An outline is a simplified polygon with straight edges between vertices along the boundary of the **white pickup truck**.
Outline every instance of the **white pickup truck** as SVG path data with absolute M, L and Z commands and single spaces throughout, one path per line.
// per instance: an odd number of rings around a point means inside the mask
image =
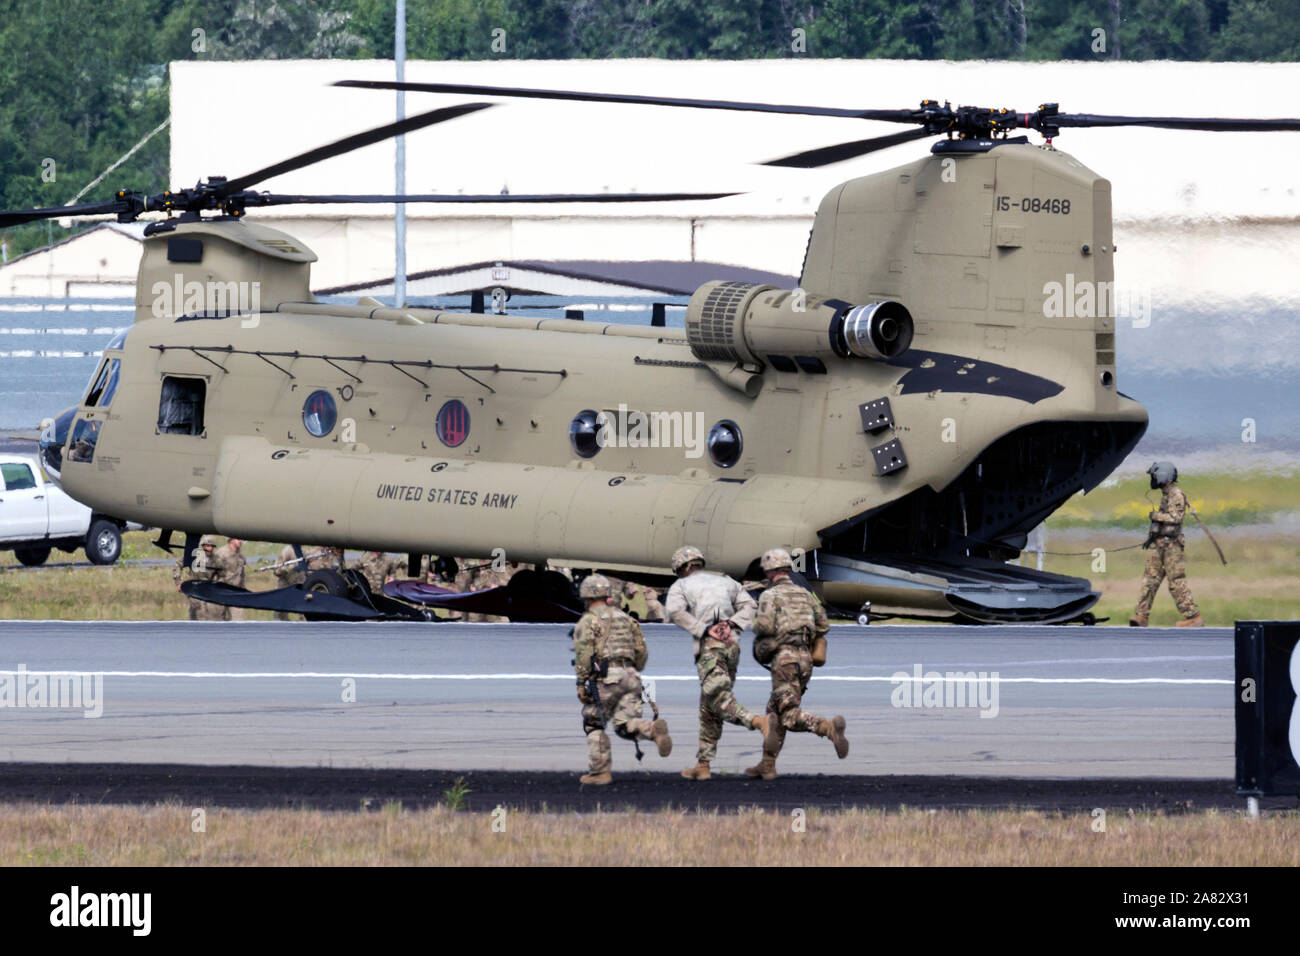
M 126 524 L 116 519 L 93 513 L 91 509 L 69 497 L 60 487 L 46 480 L 35 460 L 19 455 L 0 454 L 0 550 L 14 550 L 17 560 L 25 565 L 36 566 L 45 562 L 54 547 L 69 553 L 84 546 L 88 558 L 93 564 L 106 565 L 114 563 L 121 553 L 121 533 Z

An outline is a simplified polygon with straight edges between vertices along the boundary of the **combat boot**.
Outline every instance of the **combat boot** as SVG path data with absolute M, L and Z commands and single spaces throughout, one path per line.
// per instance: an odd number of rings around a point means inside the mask
M 752 729 L 757 730 L 763 735 L 763 748 L 765 753 L 769 752 L 774 754 L 779 752 L 781 741 L 775 736 L 778 718 L 775 714 L 768 713 L 753 719 Z
M 653 723 L 652 741 L 657 745 L 660 757 L 666 757 L 670 755 L 672 748 L 672 740 L 668 733 L 668 726 L 666 720 L 660 719 L 656 719 Z
M 1193 617 L 1180 620 L 1174 625 L 1177 627 L 1200 627 L 1204 626 L 1202 616 L 1199 613 Z
M 745 769 L 745 774 L 751 777 L 758 777 L 766 781 L 774 780 L 777 777 L 775 756 L 765 752 L 762 757 L 759 763 L 755 766 Z
M 1130 618 L 1129 625 L 1136 627 L 1144 627 L 1148 626 L 1148 618 L 1144 615 L 1140 616 L 1135 614 L 1134 616 Z
M 708 761 L 699 761 L 696 766 L 682 770 L 682 776 L 687 779 L 700 781 L 709 780 L 711 776 L 710 765 Z
M 609 771 L 597 773 L 589 773 L 580 777 L 580 783 L 594 785 L 606 785 L 612 783 L 612 774 Z
M 838 715 L 829 720 L 822 720 L 817 729 L 817 735 L 830 738 L 840 759 L 844 759 L 849 751 L 849 743 L 844 734 L 846 723 L 843 717 Z

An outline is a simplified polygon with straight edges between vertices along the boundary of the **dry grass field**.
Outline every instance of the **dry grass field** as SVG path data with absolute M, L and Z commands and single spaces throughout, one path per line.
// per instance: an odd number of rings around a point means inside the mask
M 1166 866 L 1300 866 L 1300 813 L 1276 814 L 1252 822 L 1239 814 L 1111 815 L 1100 833 L 1091 815 L 1009 811 L 810 811 L 800 823 L 794 814 L 741 810 L 730 814 L 677 812 L 590 814 L 530 812 L 465 813 L 443 808 L 411 812 L 389 803 L 377 812 L 351 813 L 280 810 L 257 811 L 213 810 L 206 813 L 203 832 L 194 832 L 192 808 L 175 805 L 144 807 L 7 805 L 0 808 L 0 866 L 45 865 L 109 866 L 214 865 L 702 865 Z

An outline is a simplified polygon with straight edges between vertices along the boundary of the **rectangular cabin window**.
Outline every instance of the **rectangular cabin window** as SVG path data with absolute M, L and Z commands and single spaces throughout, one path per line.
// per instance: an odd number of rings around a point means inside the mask
M 206 384 L 202 379 L 165 376 L 163 380 L 157 427 L 160 434 L 202 435 L 204 430 L 204 408 Z

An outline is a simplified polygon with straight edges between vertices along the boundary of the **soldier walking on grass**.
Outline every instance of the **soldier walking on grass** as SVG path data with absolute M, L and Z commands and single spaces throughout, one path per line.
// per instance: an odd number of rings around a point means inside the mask
M 746 775 L 771 780 L 776 777 L 776 759 L 783 745 L 786 731 L 811 732 L 831 740 L 840 759 L 847 757 L 850 744 L 844 735 L 845 721 L 839 714 L 828 720 L 802 710 L 801 703 L 814 667 L 825 663 L 829 621 L 821 603 L 814 594 L 791 579 L 792 557 L 785 549 L 772 549 L 762 556 L 761 565 L 769 584 L 758 599 L 758 611 L 754 626 L 756 659 L 771 670 L 772 690 L 767 709 L 770 730 L 765 736 L 763 755 L 758 765 L 746 769 Z
M 1129 622 L 1131 626 L 1147 627 L 1153 602 L 1162 580 L 1168 578 L 1168 589 L 1184 619 L 1175 624 L 1179 627 L 1198 627 L 1204 624 L 1186 579 L 1184 551 L 1185 547 L 1182 525 L 1188 506 L 1186 495 L 1176 484 L 1177 472 L 1173 462 L 1154 462 L 1148 470 L 1152 489 L 1161 488 L 1162 494 L 1159 507 L 1149 513 L 1150 525 L 1148 536 L 1142 547 L 1150 549 L 1143 574 L 1140 595 L 1134 615 Z
M 726 575 L 706 573 L 704 556 L 696 547 L 684 546 L 673 554 L 670 565 L 678 577 L 668 592 L 665 607 L 669 620 L 692 635 L 696 665 L 701 685 L 699 708 L 700 730 L 696 765 L 683 771 L 683 777 L 699 781 L 708 780 L 724 721 L 768 734 L 769 718 L 752 714 L 735 699 L 733 688 L 740 652 L 739 636 L 753 621 L 757 606 L 754 598 L 735 581 Z
M 599 785 L 610 784 L 612 760 L 610 741 L 603 727 L 612 719 L 616 734 L 624 739 L 654 741 L 661 756 L 669 756 L 672 747 L 667 722 L 657 717 L 652 721 L 643 718 L 641 671 L 646 665 L 648 654 L 643 635 L 635 619 L 608 603 L 611 593 L 610 581 L 602 575 L 590 574 L 581 583 L 578 594 L 588 608 L 574 628 L 574 658 L 578 697 L 582 704 L 583 727 L 588 743 L 589 771 L 579 779 L 581 783 Z

